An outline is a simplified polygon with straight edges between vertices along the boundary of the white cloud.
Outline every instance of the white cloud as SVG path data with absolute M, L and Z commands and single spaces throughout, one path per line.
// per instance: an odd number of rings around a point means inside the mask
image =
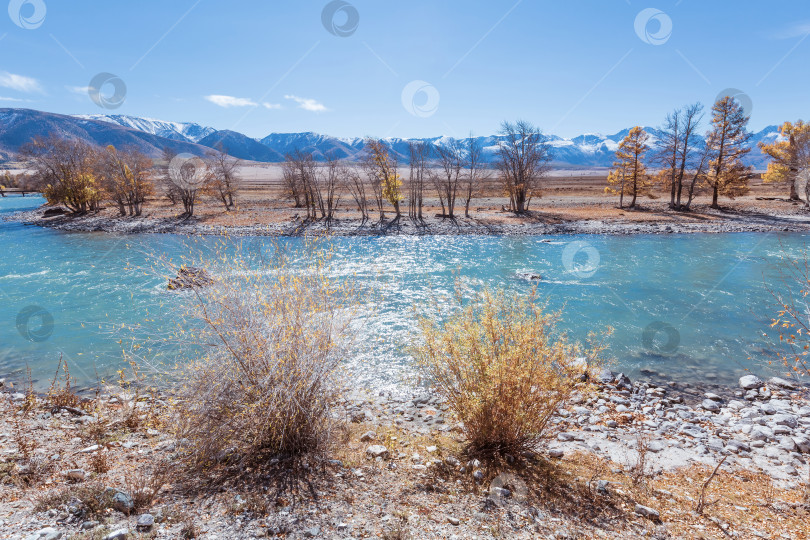
M 89 92 L 89 87 L 87 86 L 66 86 L 65 88 L 71 92 L 74 93 L 83 95 L 87 95 Z
M 36 79 L 29 77 L 10 73 L 4 71 L 0 71 L 0 87 L 2 87 L 27 93 L 34 92 L 44 93 L 39 83 Z
M 294 101 L 298 103 L 298 107 L 308 111 L 317 112 L 322 112 L 328 110 L 323 104 L 314 99 L 308 98 L 304 98 L 293 95 L 284 95 L 285 99 L 289 99 Z
M 13 102 L 29 102 L 30 100 L 16 98 L 10 97 L 6 97 L 0 96 L 0 101 Z
M 262 104 L 265 108 L 270 109 L 281 109 L 283 108 L 281 104 L 277 104 L 265 102 Z
M 222 95 L 209 95 L 204 97 L 205 99 L 214 104 L 224 108 L 234 107 L 257 106 L 257 103 L 248 98 L 240 98 L 232 96 Z

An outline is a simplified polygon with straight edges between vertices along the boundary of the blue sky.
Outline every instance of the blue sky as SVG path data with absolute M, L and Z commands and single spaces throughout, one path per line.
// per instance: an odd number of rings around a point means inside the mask
M 810 1 L 796 0 L 776 3 L 684 0 L 500 1 L 422 1 L 394 2 L 377 0 L 289 1 L 143 0 L 105 3 L 82 0 L 10 0 L 8 18 L 0 11 L 0 107 L 24 107 L 69 114 L 113 113 L 199 123 L 261 137 L 271 132 L 314 131 L 339 136 L 427 136 L 495 133 L 501 120 L 523 118 L 538 124 L 546 132 L 568 137 L 587 132 L 613 133 L 631 125 L 659 125 L 672 107 L 698 101 L 708 104 L 723 90 L 737 88 L 751 99 L 751 127 L 755 130 L 787 120 L 810 117 Z M 121 105 L 113 109 L 97 105 L 88 94 L 89 82 L 99 73 L 115 74 L 127 87 Z M 103 83 L 99 91 L 108 103 L 115 86 Z

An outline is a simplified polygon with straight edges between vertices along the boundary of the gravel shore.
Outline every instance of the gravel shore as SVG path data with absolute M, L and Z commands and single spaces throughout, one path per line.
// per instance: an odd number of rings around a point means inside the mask
M 43 217 L 44 208 L 10 214 L 6 220 L 67 231 L 102 232 L 121 234 L 150 233 L 169 233 L 187 235 L 279 236 L 320 236 L 449 235 L 487 235 L 520 236 L 566 234 L 602 234 L 617 235 L 640 234 L 724 233 L 737 232 L 802 232 L 810 230 L 810 215 L 798 214 L 766 214 L 751 212 L 717 212 L 717 218 L 703 221 L 666 221 L 656 222 L 613 219 L 608 220 L 590 219 L 549 222 L 530 217 L 523 219 L 514 218 L 507 222 L 486 219 L 464 218 L 449 220 L 432 217 L 425 220 L 424 224 L 418 224 L 405 217 L 380 223 L 371 221 L 365 223 L 352 219 L 335 219 L 328 223 L 320 220 L 308 221 L 298 218 L 257 225 L 211 225 L 193 218 L 186 220 L 174 218 L 122 218 L 92 215 Z
M 235 485 L 200 494 L 191 493 L 170 478 L 147 508 L 133 509 L 132 478 L 148 464 L 173 458 L 177 442 L 166 432 L 145 426 L 131 431 L 119 431 L 104 444 L 91 444 L 85 433 L 100 421 L 97 415 L 69 408 L 46 409 L 41 400 L 24 427 L 35 438 L 38 472 L 19 462 L 12 414 L 3 414 L 0 429 L 1 470 L 0 537 L 14 540 L 176 538 L 190 537 L 231 540 L 281 536 L 289 538 L 683 538 L 704 527 L 699 519 L 685 528 L 672 504 L 693 504 L 695 491 L 682 492 L 659 479 L 674 478 L 684 470 L 710 471 L 724 458 L 716 493 L 730 498 L 733 478 L 750 478 L 760 485 L 772 479 L 776 495 L 769 504 L 779 519 L 748 520 L 738 501 L 727 514 L 718 510 L 706 519 L 737 537 L 800 537 L 808 531 L 801 504 L 792 501 L 807 479 L 810 450 L 810 403 L 807 388 L 779 378 L 763 381 L 752 375 L 744 376 L 730 399 L 707 393 L 695 404 L 688 404 L 676 384 L 657 386 L 605 370 L 595 375 L 599 389 L 594 397 L 577 396 L 553 417 L 554 431 L 538 455 L 550 482 L 538 487 L 525 471 L 503 472 L 458 454 L 459 426 L 441 399 L 422 389 L 404 396 L 356 394 L 340 408 L 350 428 L 345 446 L 328 462 L 310 465 L 322 473 L 293 498 L 274 495 L 267 504 L 255 487 Z M 112 421 L 114 411 L 133 407 L 145 413 L 163 402 L 110 388 L 98 398 Z M 110 508 L 91 517 L 82 501 L 69 495 L 82 486 L 94 486 L 110 494 Z M 8 408 L 27 398 L 7 385 L 2 400 Z M 638 489 L 628 480 L 641 463 L 646 485 Z M 92 470 L 102 454 L 110 470 Z M 548 493 L 562 488 L 563 500 Z

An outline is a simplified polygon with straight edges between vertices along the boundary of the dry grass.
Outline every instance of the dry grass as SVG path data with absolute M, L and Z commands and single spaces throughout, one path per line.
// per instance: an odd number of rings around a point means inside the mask
M 128 493 L 132 500 L 135 512 L 140 512 L 149 508 L 158 495 L 163 486 L 169 483 L 174 467 L 167 461 L 159 461 L 152 466 L 144 470 L 134 471 L 126 475 L 124 481 L 125 491 Z
M 581 373 L 573 362 L 577 357 L 588 356 L 591 366 L 596 364 L 600 347 L 587 351 L 554 330 L 559 313 L 546 313 L 533 292 L 530 296 L 516 296 L 503 290 L 495 291 L 486 290 L 441 325 L 426 317 L 421 320 L 423 342 L 415 351 L 417 359 L 449 406 L 462 423 L 471 454 L 481 457 L 491 457 L 508 454 L 515 456 L 534 451 L 545 435 L 554 412 L 568 400 L 580 383 Z
M 324 272 L 327 255 L 317 250 L 305 269 L 291 270 L 280 261 L 258 267 L 246 257 L 223 260 L 223 268 L 213 273 L 222 277 L 213 287 L 195 291 L 192 313 L 203 326 L 197 337 L 208 353 L 181 372 L 171 426 L 183 444 L 181 448 L 186 463 L 198 471 L 219 469 L 223 466 L 241 470 L 247 467 L 262 467 L 273 459 L 324 451 L 329 448 L 338 430 L 338 423 L 332 414 L 332 408 L 342 395 L 339 367 L 350 335 L 349 327 L 352 317 L 352 291 L 327 279 Z
M 80 405 L 81 399 L 72 388 L 71 382 L 72 380 L 67 362 L 60 353 L 59 360 L 54 377 L 50 385 L 47 396 L 47 404 L 51 409 L 70 408 L 75 408 Z

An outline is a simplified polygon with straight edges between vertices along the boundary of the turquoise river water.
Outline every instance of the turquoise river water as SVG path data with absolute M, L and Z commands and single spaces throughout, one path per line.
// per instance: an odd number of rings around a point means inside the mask
M 470 288 L 496 284 L 527 292 L 534 284 L 552 308 L 564 308 L 563 327 L 576 339 L 609 325 L 616 329 L 608 341 L 616 369 L 635 377 L 651 372 L 673 379 L 733 383 L 747 367 L 760 373 L 773 352 L 773 341 L 765 336 L 774 310 L 771 288 L 780 287 L 777 270 L 784 256 L 799 257 L 808 239 L 804 234 L 733 233 L 729 234 L 509 237 L 349 237 L 330 240 L 335 252 L 328 271 L 374 289 L 374 305 L 364 312 L 359 350 L 348 362 L 361 386 L 390 387 L 402 384 L 413 373 L 407 347 L 416 330 L 414 306 L 424 306 L 451 293 L 457 276 Z M 43 386 L 52 375 L 61 353 L 68 362 L 74 376 L 84 383 L 111 376 L 123 365 L 117 328 L 137 324 L 158 334 L 177 323 L 179 295 L 167 292 L 164 279 L 132 268 L 148 268 L 157 256 L 177 257 L 220 240 L 157 234 L 125 235 L 65 232 L 1 221 L 9 212 L 38 207 L 40 197 L 13 197 L 0 198 L 0 376 L 21 377 L 29 366 L 34 380 Z M 251 248 L 275 250 L 273 239 L 245 238 Z M 305 243 L 299 237 L 276 241 L 293 253 Z M 520 273 L 538 273 L 543 279 L 529 282 Z

